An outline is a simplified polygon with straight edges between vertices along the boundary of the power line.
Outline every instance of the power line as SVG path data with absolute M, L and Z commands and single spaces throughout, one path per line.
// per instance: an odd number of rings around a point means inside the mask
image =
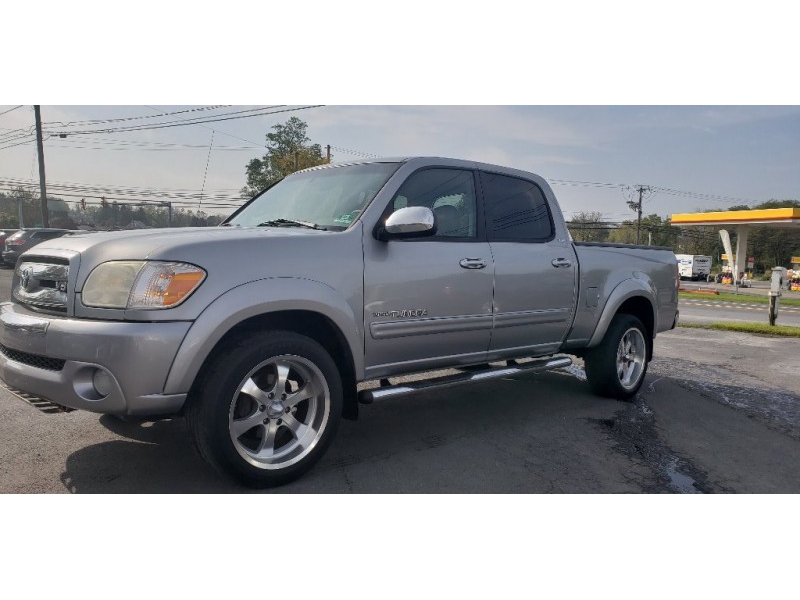
M 310 105 L 301 107 L 278 110 L 252 109 L 227 114 L 228 116 L 223 115 L 212 117 L 193 120 L 179 120 L 160 124 L 144 125 L 139 125 L 124 127 L 94 129 L 90 130 L 66 131 L 49 131 L 50 135 L 80 135 L 100 133 L 114 133 L 121 132 L 142 131 L 202 124 L 207 123 L 262 116 L 305 110 L 321 107 L 325 105 Z M 262 111 L 256 113 L 255 110 Z
M 162 205 L 165 203 L 170 202 L 175 205 L 190 207 L 196 205 L 196 199 L 173 199 L 157 200 L 145 197 L 134 197 L 118 196 L 111 194 L 88 194 L 57 192 L 57 195 L 53 194 L 48 196 L 48 200 L 60 200 L 68 204 L 80 204 L 81 200 L 66 200 L 61 197 L 85 199 L 88 198 L 97 200 L 99 202 L 86 202 L 86 204 L 101 204 L 102 200 L 111 201 L 118 201 L 120 205 L 143 204 Z M 205 201 L 203 206 L 209 208 L 215 208 L 232 210 L 240 206 L 246 202 L 243 199 L 237 200 L 232 199 L 226 202 L 219 200 Z M 13 188 L 4 188 L 0 185 L 0 190 L 4 190 L 13 195 L 17 190 Z
M 1 150 L 12 148 L 21 145 L 32 143 L 36 141 L 36 140 L 35 136 L 27 140 L 19 142 L 18 143 L 0 147 L 0 151 Z
M 754 204 L 758 201 L 727 196 L 709 194 L 697 192 L 681 191 L 662 187 L 654 186 L 653 189 L 660 192 L 670 195 L 681 196 L 697 199 L 719 200 L 730 203 Z
M 609 188 L 622 188 L 629 187 L 628 184 L 595 182 L 554 179 L 545 179 L 550 183 L 556 185 L 561 185 L 575 187 L 586 187 Z
M 0 134 L 0 144 L 9 142 L 10 141 L 14 141 L 34 134 L 30 131 L 26 132 L 21 129 L 17 129 L 19 130 L 10 131 L 4 134 Z
M 165 188 L 158 190 L 152 187 L 122 186 L 116 186 L 112 184 L 87 184 L 79 182 L 66 182 L 62 181 L 58 182 L 50 181 L 49 185 L 56 187 L 75 189 L 81 190 L 86 189 L 115 190 L 115 192 L 121 190 L 138 193 L 175 193 L 179 194 L 184 193 L 194 193 L 199 190 L 188 188 Z M 6 182 L 7 184 L 28 185 L 35 185 L 36 181 L 31 177 L 30 179 L 10 178 L 4 178 L 0 177 L 0 182 Z M 229 192 L 238 192 L 238 189 L 228 188 L 215 190 L 220 193 Z
M 203 198 L 212 201 L 240 204 L 244 201 L 236 195 L 239 190 L 214 190 L 210 192 L 203 192 L 199 190 L 156 190 L 145 188 L 121 188 L 109 186 L 66 185 L 48 182 L 49 189 L 55 194 L 75 197 L 86 196 L 114 196 L 118 199 L 132 198 L 139 199 L 143 198 L 148 199 L 158 198 L 180 200 L 184 200 L 188 202 L 196 202 L 202 192 Z M 0 185 L 7 189 L 22 188 L 34 188 L 36 183 L 32 180 L 0 179 Z
M 199 126 L 212 131 L 213 132 L 222 134 L 248 143 L 257 145 L 259 148 L 263 148 L 266 146 L 264 144 L 260 144 L 240 137 L 221 130 L 216 129 L 200 124 Z M 158 111 L 159 109 L 153 106 L 145 105 L 148 108 Z
M 56 139 L 58 143 L 48 146 L 55 149 L 76 149 L 122 151 L 174 151 L 197 150 L 207 150 L 208 145 L 198 144 L 182 144 L 159 142 L 129 142 L 118 140 L 104 140 L 93 138 L 82 138 L 74 140 L 66 140 L 60 141 Z M 250 152 L 263 149 L 257 146 L 215 146 L 214 151 L 245 151 Z M 212 128 L 211 132 L 218 132 Z M 90 142 L 84 145 L 83 141 Z
M 211 156 L 212 151 L 215 132 L 212 131 L 210 143 L 208 149 L 207 162 L 206 162 L 204 175 L 198 204 L 198 211 L 200 211 L 202 205 L 203 195 L 205 188 L 206 182 Z
M 59 121 L 49 121 L 42 123 L 45 125 L 53 125 L 57 124 L 66 127 L 77 125 L 101 124 L 108 123 L 133 121 L 134 120 L 153 119 L 166 116 L 170 116 L 195 112 L 200 112 L 230 107 L 232 105 L 214 105 L 169 112 L 165 112 L 160 114 L 131 117 L 125 117 L 106 119 L 95 119 L 79 121 L 71 121 L 67 123 Z
M 272 105 L 226 112 L 217 115 L 193 117 L 189 118 L 177 118 L 172 120 L 155 123 L 105 128 L 98 129 L 97 132 L 104 132 L 127 131 L 147 130 L 151 128 L 158 128 L 167 125 L 182 124 L 200 124 L 211 120 L 237 116 L 238 115 L 249 116 L 250 114 L 273 110 L 277 108 L 282 108 L 286 105 Z M 60 134 L 83 134 L 86 132 L 79 129 L 78 131 L 69 131 L 57 132 Z M 154 115 L 151 117 L 148 116 L 140 118 L 158 118 L 163 115 Z
M 345 154 L 349 156 L 358 156 L 366 158 L 382 158 L 382 156 L 371 153 L 354 150 L 331 145 L 330 144 L 330 148 Z
M 0 116 L 4 115 L 18 109 L 22 107 L 24 105 L 19 105 L 10 109 L 0 112 Z

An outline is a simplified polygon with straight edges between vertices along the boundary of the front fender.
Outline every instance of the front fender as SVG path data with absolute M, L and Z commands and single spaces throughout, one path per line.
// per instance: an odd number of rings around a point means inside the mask
M 635 297 L 643 297 L 648 300 L 654 325 L 653 332 L 658 331 L 658 316 L 655 309 L 656 303 L 656 290 L 650 277 L 641 272 L 637 277 L 625 279 L 619 283 L 609 295 L 592 336 L 587 346 L 589 348 L 599 345 L 603 340 L 612 320 L 624 303 L 628 300 Z
M 164 393 L 187 393 L 205 360 L 217 344 L 233 327 L 250 318 L 274 312 L 293 310 L 303 310 L 318 313 L 332 321 L 342 334 L 350 348 L 357 378 L 364 371 L 362 318 L 357 318 L 347 301 L 335 290 L 326 284 L 311 280 L 295 278 L 269 278 L 248 283 L 230 290 L 218 298 L 205 309 L 193 323 L 179 349 L 169 373 Z

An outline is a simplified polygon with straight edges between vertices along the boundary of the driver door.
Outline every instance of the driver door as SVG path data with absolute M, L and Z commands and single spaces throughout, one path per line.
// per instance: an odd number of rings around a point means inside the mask
M 365 231 L 365 328 L 366 374 L 371 378 L 387 376 L 393 373 L 428 370 L 444 365 L 477 363 L 485 360 L 491 336 L 494 265 L 490 249 L 485 237 L 476 193 L 475 174 L 472 170 L 448 168 L 428 168 L 412 173 L 387 206 L 384 219 L 396 210 L 409 206 L 425 206 L 433 211 L 438 232 L 430 237 L 383 242 L 376 240 L 370 231 Z

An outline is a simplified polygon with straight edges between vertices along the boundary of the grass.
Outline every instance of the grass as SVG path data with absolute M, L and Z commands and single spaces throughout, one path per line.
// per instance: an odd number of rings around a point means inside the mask
M 712 323 L 679 323 L 679 327 L 686 328 L 709 329 L 766 335 L 784 337 L 796 337 L 800 338 L 800 327 L 784 326 L 779 325 L 773 326 L 763 323 L 716 322 Z
M 721 293 L 717 295 L 701 293 L 688 292 L 681 290 L 679 298 L 687 299 L 712 300 L 742 303 L 760 304 L 769 305 L 769 297 L 760 295 L 746 294 Z M 779 306 L 785 306 L 800 307 L 800 300 L 781 297 Z

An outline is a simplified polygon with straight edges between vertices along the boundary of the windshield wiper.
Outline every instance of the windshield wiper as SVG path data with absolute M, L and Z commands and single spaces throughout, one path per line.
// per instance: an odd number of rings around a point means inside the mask
M 286 219 L 281 218 L 263 222 L 258 225 L 258 227 L 302 227 L 316 230 L 327 231 L 327 228 L 318 225 L 310 222 Z

